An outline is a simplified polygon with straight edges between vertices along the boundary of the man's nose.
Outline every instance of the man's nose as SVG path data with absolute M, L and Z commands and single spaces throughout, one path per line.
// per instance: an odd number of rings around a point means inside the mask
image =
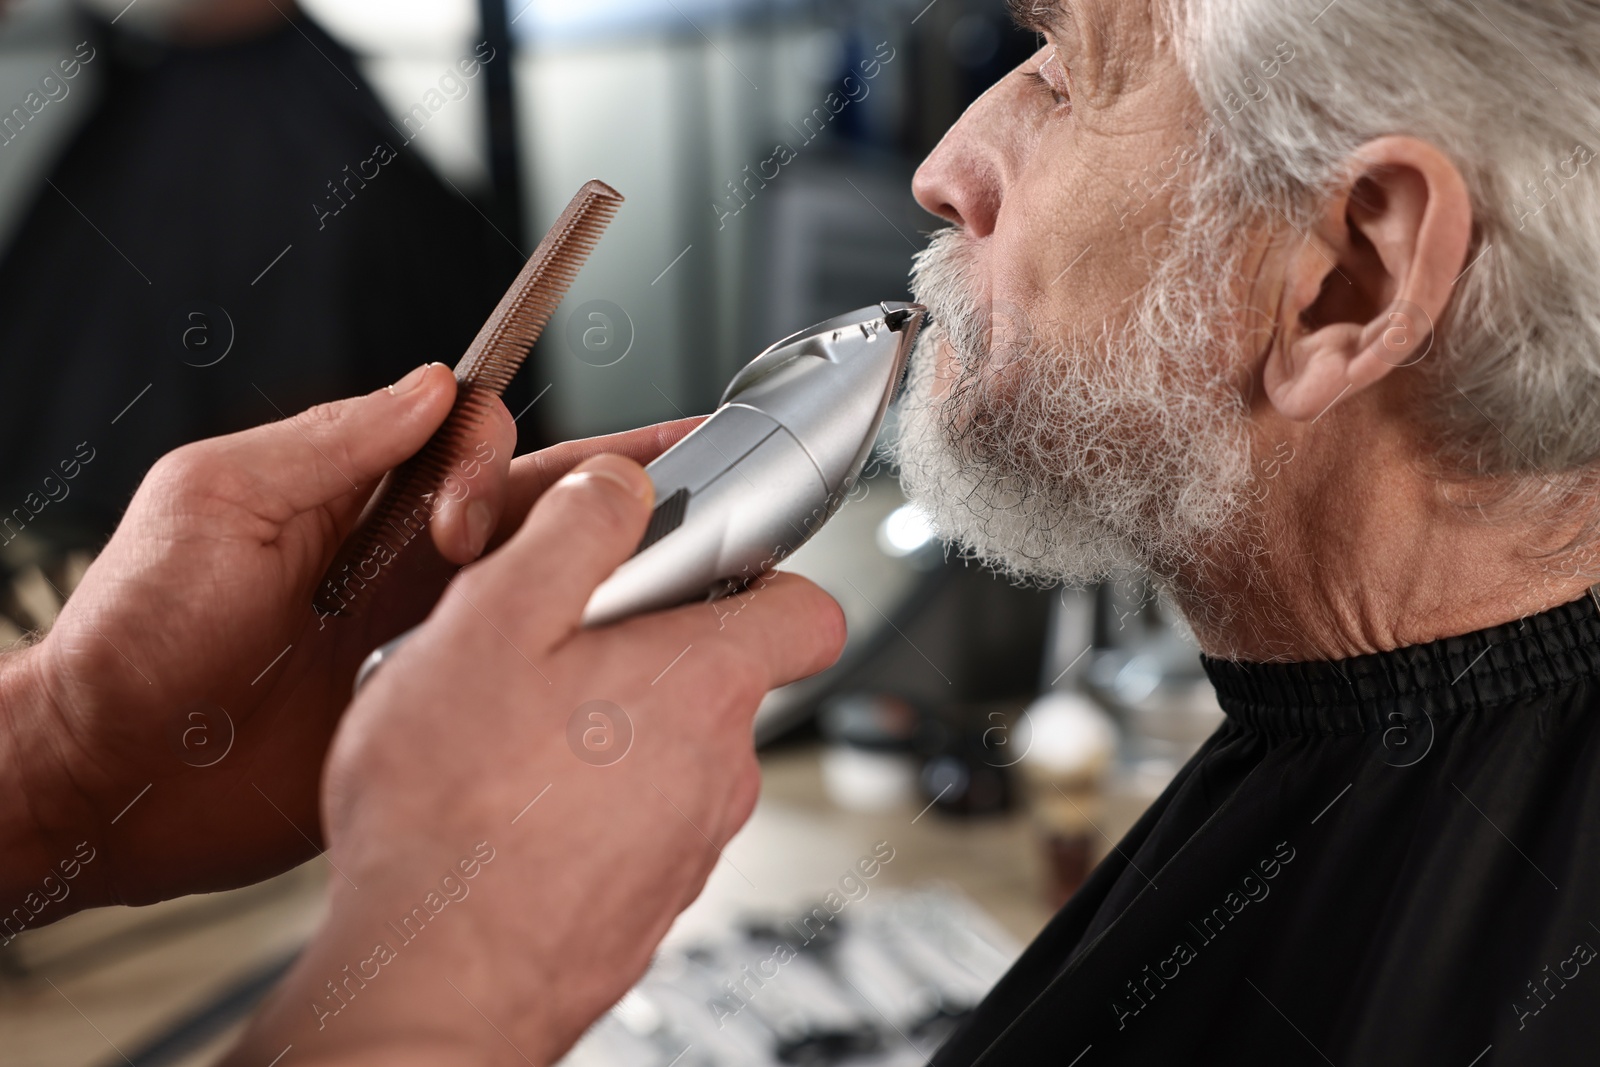
M 993 232 L 1001 203 L 1004 167 L 999 135 L 1006 120 L 995 104 L 1003 82 L 978 101 L 957 122 L 919 168 L 913 180 L 913 192 L 920 205 L 929 212 L 965 228 L 971 236 L 981 238 Z

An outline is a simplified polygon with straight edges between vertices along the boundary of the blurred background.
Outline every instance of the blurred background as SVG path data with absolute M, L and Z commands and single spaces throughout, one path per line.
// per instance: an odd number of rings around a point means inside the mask
M 425 360 L 456 361 L 558 211 L 586 179 L 609 181 L 628 201 L 508 397 L 524 450 L 711 410 L 736 368 L 785 335 L 855 307 L 906 297 L 909 264 L 937 224 L 909 196 L 914 168 L 972 100 L 1037 46 L 990 0 L 14 0 L 0 3 L 0 456 L 0 647 L 47 627 L 153 461 L 171 448 L 387 384 Z M 856 498 L 792 563 L 839 598 L 851 623 L 850 647 L 838 668 L 770 697 L 757 724 L 767 775 L 761 806 L 643 986 L 573 1056 L 584 1064 L 921 1062 L 1220 720 L 1191 641 L 1138 581 L 1079 591 L 1022 590 L 949 558 L 877 462 Z M 0 946 L 0 1058 L 16 1064 L 203 1063 L 212 1060 L 317 924 L 322 860 L 249 891 L 76 916 Z M 879 868 L 773 987 L 736 1001 L 721 983 L 830 892 L 872 855 Z M 51 476 L 65 459 L 79 464 L 70 482 Z

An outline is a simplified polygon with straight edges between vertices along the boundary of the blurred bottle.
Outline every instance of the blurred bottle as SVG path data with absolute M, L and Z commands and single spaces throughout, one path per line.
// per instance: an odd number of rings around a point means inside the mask
M 1052 908 L 1059 908 L 1081 886 L 1093 866 L 1103 815 L 1105 787 L 1117 749 L 1117 730 L 1106 712 L 1090 698 L 1074 692 L 1051 692 L 1037 699 L 1018 723 L 1018 741 L 1027 746 L 1019 764 L 1026 795 L 1045 855 L 1048 874 L 1047 898 Z

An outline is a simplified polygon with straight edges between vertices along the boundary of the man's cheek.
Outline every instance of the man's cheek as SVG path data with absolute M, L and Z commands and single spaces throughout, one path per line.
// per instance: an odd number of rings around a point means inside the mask
M 931 349 L 929 356 L 933 361 L 934 377 L 933 402 L 942 404 L 949 397 L 951 390 L 961 374 L 961 364 L 953 348 L 941 332 Z

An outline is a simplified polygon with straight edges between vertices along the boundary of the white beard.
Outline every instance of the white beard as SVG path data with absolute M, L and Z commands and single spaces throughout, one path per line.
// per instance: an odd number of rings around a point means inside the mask
M 1225 288 L 1237 269 L 1220 235 L 1179 229 L 1125 326 L 1106 327 L 1098 341 L 1047 336 L 1018 313 L 987 311 L 971 285 L 971 239 L 959 230 L 942 231 L 917 259 L 912 289 L 936 319 L 914 351 L 893 448 L 905 490 L 960 552 L 1022 582 L 1083 584 L 1144 570 L 1170 591 L 1181 576 L 1190 589 L 1208 551 L 1246 535 L 1252 459 L 1246 409 L 1238 384 L 1214 369 L 1220 346 L 1239 346 Z M 935 351 L 944 340 L 959 363 L 958 377 L 939 401 Z

